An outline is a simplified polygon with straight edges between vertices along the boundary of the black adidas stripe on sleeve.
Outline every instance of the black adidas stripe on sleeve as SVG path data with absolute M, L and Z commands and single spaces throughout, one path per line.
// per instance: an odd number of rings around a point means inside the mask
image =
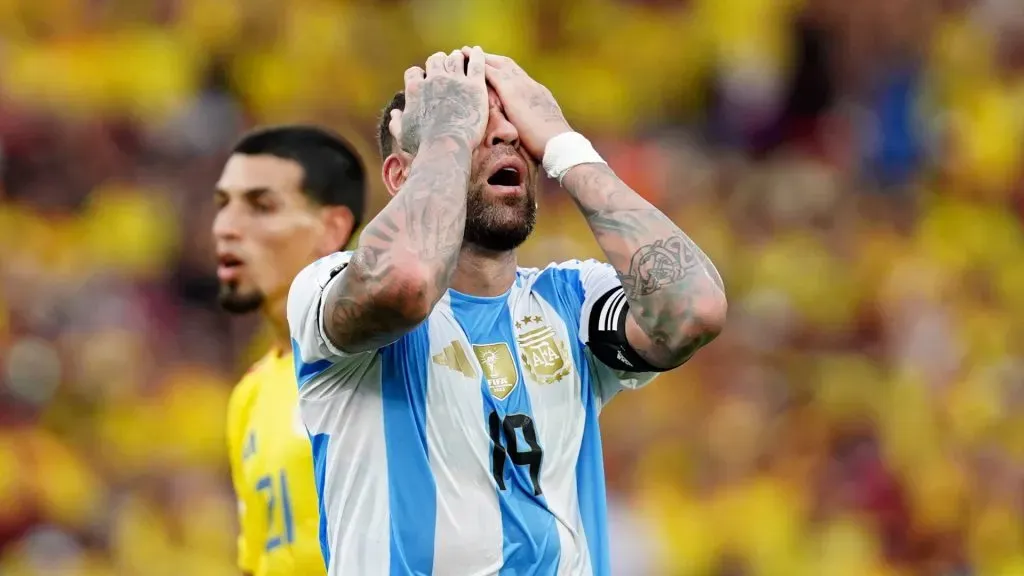
M 665 371 L 649 364 L 630 346 L 626 338 L 626 323 L 628 316 L 629 304 L 622 287 L 620 286 L 607 292 L 597 299 L 592 309 L 588 320 L 589 336 L 588 345 L 595 357 L 611 368 L 626 372 L 660 372 Z

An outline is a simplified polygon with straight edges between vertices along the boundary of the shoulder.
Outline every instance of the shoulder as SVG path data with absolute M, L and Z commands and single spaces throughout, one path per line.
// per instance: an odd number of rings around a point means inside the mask
M 311 292 L 318 292 L 324 289 L 330 281 L 347 267 L 353 256 L 353 251 L 336 252 L 321 258 L 308 265 L 297 274 L 291 285 L 289 296 L 289 302 L 298 296 L 305 295 Z
M 239 381 L 232 390 L 229 402 L 229 410 L 233 409 L 235 410 L 240 409 L 243 405 L 248 404 L 255 395 L 262 374 L 261 365 L 266 361 L 262 360 L 252 366 L 249 370 Z
M 296 275 L 290 287 L 286 304 L 286 314 L 292 337 L 302 345 L 310 346 L 309 338 L 316 342 L 319 329 L 318 325 L 322 296 L 333 278 L 342 273 L 352 258 L 353 252 L 336 252 L 315 261 L 307 266 Z
M 610 274 L 614 276 L 614 272 L 608 264 L 592 259 L 585 260 L 571 260 L 550 263 L 545 268 L 522 268 L 518 270 L 520 282 L 523 288 L 531 290 L 554 290 L 560 292 L 571 292 L 582 297 L 586 287 L 596 277 Z
M 350 251 L 342 251 L 330 254 L 315 261 L 306 268 L 311 271 L 310 275 L 320 287 L 325 287 L 330 281 L 333 278 L 347 267 L 352 258 L 354 253 Z
M 603 266 L 603 264 L 593 259 L 586 260 L 569 260 L 561 262 L 553 262 L 542 268 L 531 268 L 519 267 L 518 272 L 519 279 L 526 283 L 533 283 L 543 278 L 565 282 L 578 282 L 584 273 L 594 267 Z

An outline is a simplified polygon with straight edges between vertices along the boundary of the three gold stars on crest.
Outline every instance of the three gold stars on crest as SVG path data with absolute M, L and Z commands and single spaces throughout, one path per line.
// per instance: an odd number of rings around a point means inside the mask
M 542 322 L 542 317 L 538 316 L 525 316 L 519 321 L 515 322 L 516 329 L 520 329 L 524 326 L 526 326 L 532 323 L 536 323 L 538 324 Z

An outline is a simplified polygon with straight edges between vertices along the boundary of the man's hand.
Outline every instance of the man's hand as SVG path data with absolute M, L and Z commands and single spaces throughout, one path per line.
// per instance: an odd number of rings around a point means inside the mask
M 523 145 L 529 154 L 539 161 L 543 160 L 544 150 L 549 140 L 559 134 L 572 130 L 552 94 L 547 88 L 533 79 L 512 59 L 505 56 L 486 54 L 486 80 L 494 89 L 501 101 L 506 115 L 511 123 L 517 128 Z M 470 53 L 468 48 L 464 48 L 463 53 Z
M 422 146 L 446 138 L 455 138 L 471 150 L 477 147 L 483 138 L 488 120 L 488 100 L 485 75 L 485 55 L 480 47 L 461 51 L 457 50 L 447 55 L 440 52 L 433 54 L 427 61 L 425 70 L 417 66 L 409 68 L 404 74 L 406 103 L 405 111 L 399 115 L 393 115 L 391 129 L 402 134 L 399 140 L 402 150 L 415 154 Z

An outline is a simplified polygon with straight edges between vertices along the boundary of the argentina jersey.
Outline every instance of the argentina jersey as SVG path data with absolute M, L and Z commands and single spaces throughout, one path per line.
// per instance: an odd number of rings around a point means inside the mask
M 425 322 L 395 342 L 376 351 L 348 354 L 328 341 L 322 324 L 323 296 L 347 265 L 351 253 L 335 253 L 307 267 L 295 280 L 287 302 L 302 416 L 311 438 L 321 513 L 320 542 L 330 575 L 608 575 L 609 571 L 604 475 L 598 413 L 619 390 L 646 385 L 656 373 L 623 371 L 597 359 L 589 342 L 594 331 L 612 330 L 629 308 L 613 267 L 594 261 L 571 261 L 541 269 L 520 269 L 509 292 L 497 297 L 470 296 L 449 289 Z

